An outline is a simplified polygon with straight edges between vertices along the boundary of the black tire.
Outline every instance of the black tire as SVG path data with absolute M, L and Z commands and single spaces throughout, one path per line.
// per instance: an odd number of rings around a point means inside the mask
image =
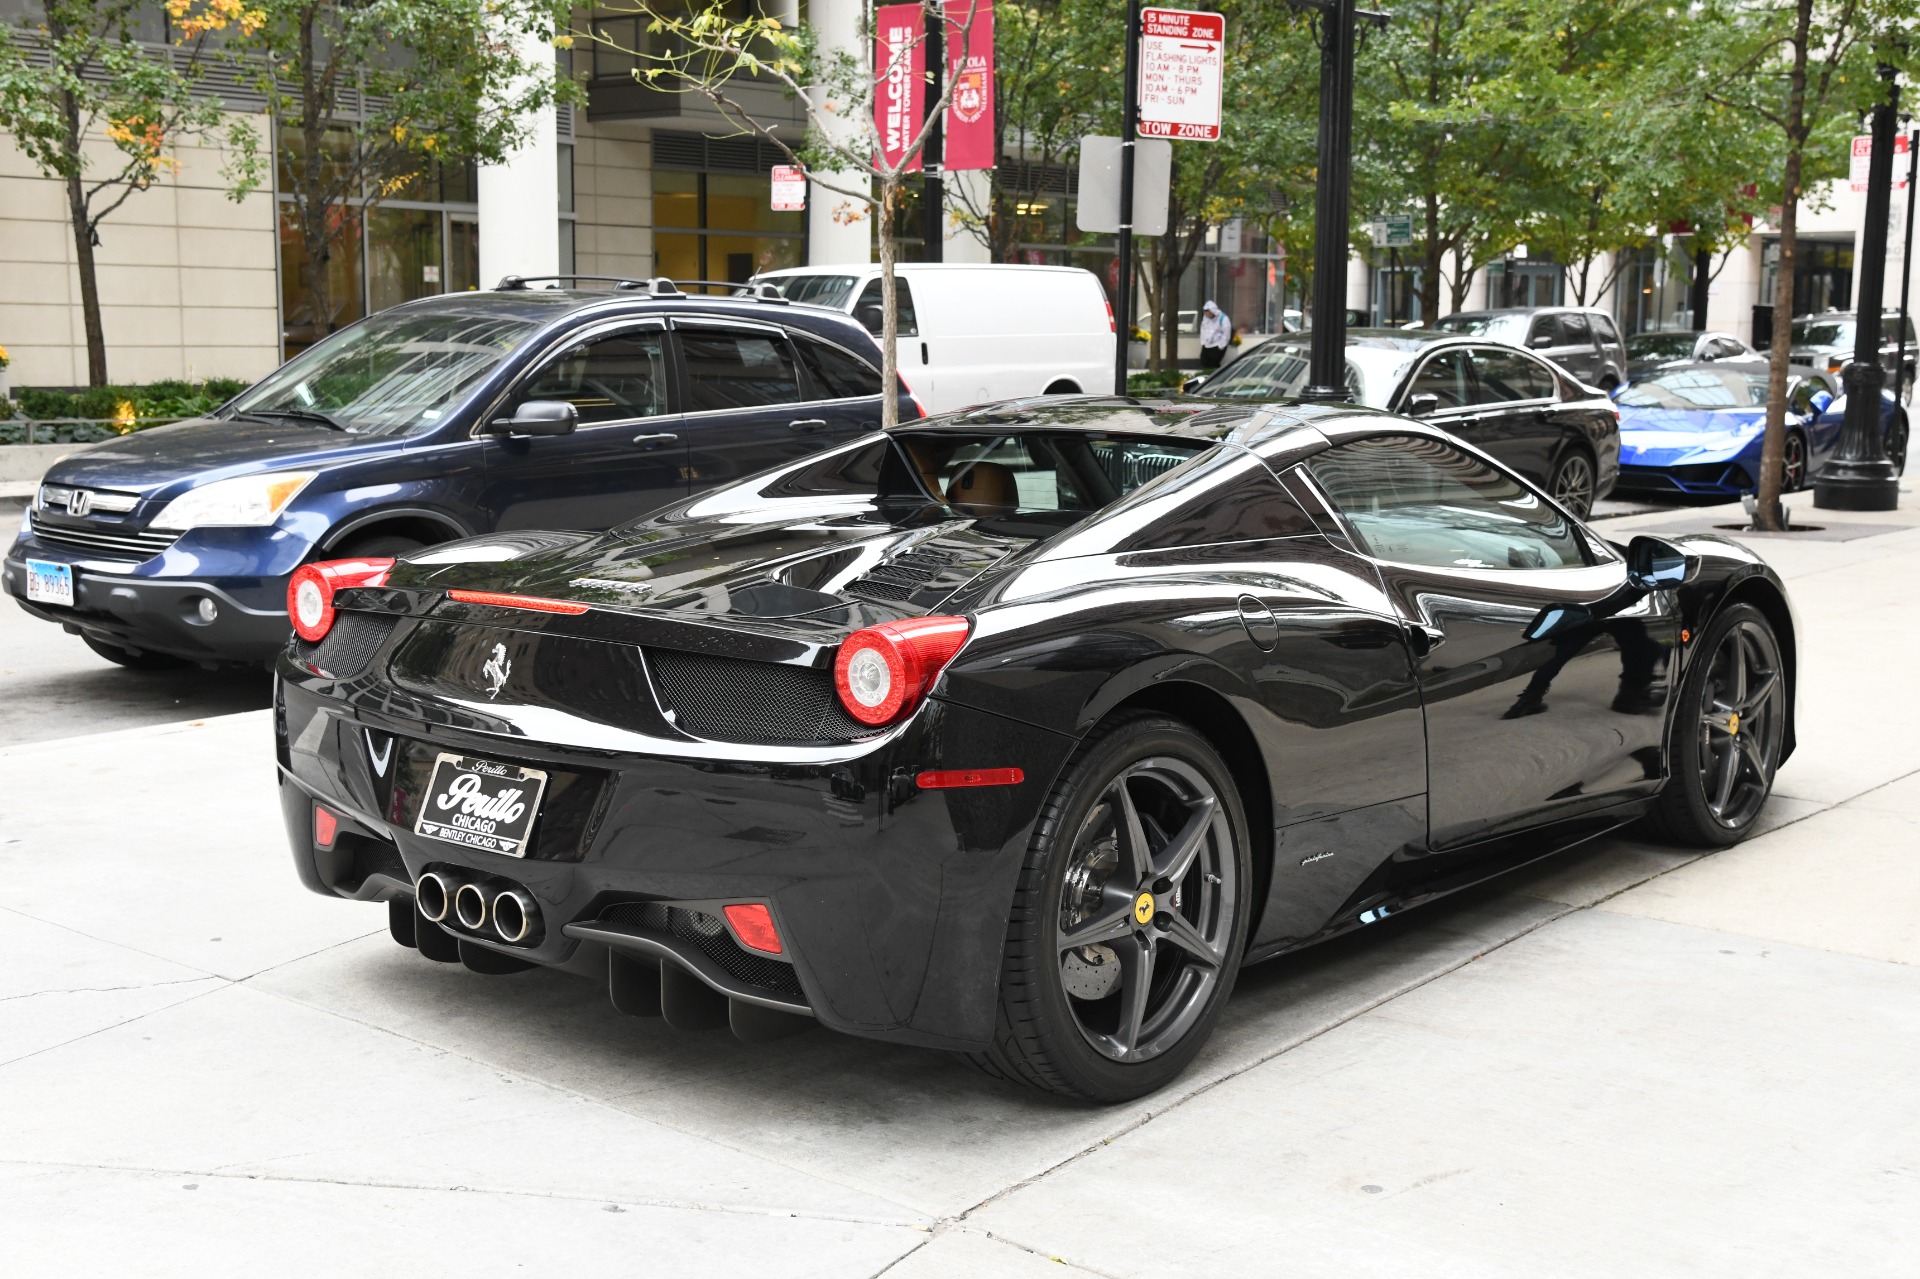
M 1069 381 L 1061 380 L 1049 385 L 1043 393 L 1049 395 L 1073 395 L 1081 393 L 1081 388 Z
M 988 1074 L 1097 1104 L 1125 1102 L 1157 1090 L 1181 1073 L 1208 1039 L 1234 984 L 1245 943 L 1252 883 L 1245 816 L 1229 770 L 1211 744 L 1187 725 L 1163 715 L 1138 712 L 1118 716 L 1090 734 L 1068 763 L 1041 816 L 1018 883 L 1007 933 L 994 1043 L 969 1059 Z M 1131 807 L 1142 838 L 1136 855 L 1123 813 Z M 1068 927 L 1089 940 L 1085 945 L 1064 946 Z
M 324 559 L 347 559 L 361 557 L 397 557 L 422 548 L 426 543 L 414 538 L 375 531 L 349 538 L 338 547 L 326 553 Z
M 1738 603 L 1720 612 L 1696 639 L 1669 728 L 1668 779 L 1648 820 L 1654 834 L 1667 841 L 1689 846 L 1724 847 L 1741 841 L 1751 831 L 1768 797 L 1780 759 L 1787 714 L 1785 664 L 1770 621 L 1756 607 Z
M 1906 413 L 1901 410 L 1887 427 L 1884 440 L 1885 451 L 1894 468 L 1896 475 L 1904 475 L 1909 437 L 1909 426 Z
M 1578 446 L 1568 446 L 1557 458 L 1548 477 L 1547 491 L 1577 516 L 1584 519 L 1590 516 L 1597 491 L 1597 470 L 1591 456 Z
M 1805 488 L 1809 480 L 1808 467 L 1809 461 L 1808 446 L 1805 436 L 1797 431 L 1789 430 L 1784 441 L 1781 480 L 1782 493 L 1799 491 Z
M 146 671 L 175 670 L 191 664 L 185 659 L 177 656 L 149 651 L 136 652 L 96 639 L 90 635 L 82 634 L 83 641 L 91 650 L 104 659 L 131 670 Z

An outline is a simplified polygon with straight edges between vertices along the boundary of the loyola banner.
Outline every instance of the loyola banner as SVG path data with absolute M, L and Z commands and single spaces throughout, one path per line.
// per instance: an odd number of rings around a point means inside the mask
M 875 123 L 881 150 L 880 163 L 889 167 L 901 163 L 925 117 L 925 71 L 923 13 L 920 4 L 896 4 L 879 7 L 875 14 L 875 72 L 878 77 L 874 99 Z M 917 152 L 906 166 L 907 171 L 919 171 L 923 165 Z
M 945 0 L 947 71 L 952 89 L 945 121 L 942 167 L 950 171 L 989 169 L 995 168 L 994 75 L 994 16 L 991 0 Z
M 936 158 L 944 170 L 992 169 L 995 165 L 994 92 L 994 26 L 991 0 L 945 0 L 947 74 L 953 87 L 944 122 L 944 155 Z M 926 76 L 924 10 L 920 4 L 893 4 L 876 9 L 874 62 L 877 78 L 874 108 L 882 164 L 899 164 L 925 120 Z M 908 172 L 921 171 L 923 157 L 917 153 L 905 167 Z

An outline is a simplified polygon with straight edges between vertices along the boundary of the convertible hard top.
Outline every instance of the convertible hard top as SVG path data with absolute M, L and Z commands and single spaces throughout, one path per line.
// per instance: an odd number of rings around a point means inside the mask
M 973 434 L 994 430 L 1077 431 L 1091 434 L 1168 436 L 1250 446 L 1288 432 L 1351 415 L 1357 410 L 1352 405 L 1322 405 L 1288 401 L 1242 403 L 1173 394 L 1165 397 L 1051 396 L 1009 401 L 905 423 L 890 429 L 897 433 L 958 432 Z

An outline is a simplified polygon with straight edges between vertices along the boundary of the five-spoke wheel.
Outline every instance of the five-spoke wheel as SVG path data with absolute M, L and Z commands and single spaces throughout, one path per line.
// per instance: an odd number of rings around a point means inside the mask
M 1553 497 L 1574 514 L 1584 519 L 1590 514 L 1595 497 L 1597 483 L 1593 464 L 1590 458 L 1576 447 L 1570 447 L 1557 462 L 1549 481 L 1549 489 Z
M 1205 1041 L 1233 984 L 1245 939 L 1250 878 L 1245 818 L 1231 773 L 1209 742 L 1188 726 L 1158 714 L 1119 716 L 1088 737 L 1055 788 L 1030 849 L 1010 926 L 995 1044 L 974 1060 L 987 1070 L 1086 1100 L 1116 1102 L 1151 1092 L 1180 1072 Z
M 1784 749 L 1788 691 L 1786 671 L 1776 634 L 1766 616 L 1751 605 L 1737 604 L 1720 612 L 1694 642 L 1674 723 L 1669 781 L 1653 814 L 1654 823 L 1680 842 L 1713 846 L 1735 843 L 1749 832 L 1768 796 Z

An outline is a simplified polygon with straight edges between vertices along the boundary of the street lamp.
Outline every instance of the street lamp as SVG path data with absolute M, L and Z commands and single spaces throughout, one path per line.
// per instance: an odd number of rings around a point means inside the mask
M 1352 94 L 1358 20 L 1383 27 L 1389 15 L 1358 9 L 1354 0 L 1291 0 L 1294 5 L 1312 10 L 1317 17 L 1316 32 L 1322 53 L 1309 378 L 1300 398 L 1311 401 L 1341 401 L 1348 397 L 1345 381 L 1346 286 L 1352 151 Z
M 1887 100 L 1873 108 L 1872 137 L 1859 294 L 1856 310 L 1856 346 L 1853 361 L 1842 374 L 1847 403 L 1842 436 L 1834 454 L 1815 478 L 1814 506 L 1824 509 L 1857 510 L 1892 510 L 1898 506 L 1898 475 L 1885 452 L 1881 419 L 1881 394 L 1885 381 L 1880 349 L 1895 127 L 1899 98 L 1895 68 L 1883 64 L 1878 71 L 1888 84 Z

